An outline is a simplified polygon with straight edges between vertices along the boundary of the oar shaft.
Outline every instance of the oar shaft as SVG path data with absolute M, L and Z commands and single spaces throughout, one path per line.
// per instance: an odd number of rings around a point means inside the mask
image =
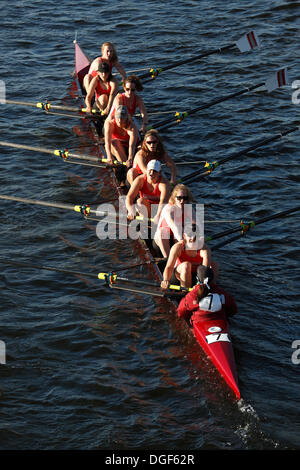
M 251 146 L 244 150 L 238 152 L 230 156 L 224 158 L 218 161 L 218 165 L 228 161 L 232 159 L 243 155 L 244 154 L 257 149 L 258 148 L 262 146 L 270 143 L 274 141 L 278 140 L 287 135 L 296 131 L 299 131 L 299 126 L 295 127 L 279 133 L 274 136 L 261 140 L 255 143 Z
M 59 151 L 60 150 L 53 150 L 41 147 L 36 147 L 28 145 L 23 144 L 11 143 L 13 142 L 0 141 L 0 146 L 15 148 L 27 150 L 35 152 L 45 153 L 47 154 L 58 155 Z M 99 158 L 91 156 L 84 155 L 68 152 L 68 157 L 69 157 L 82 160 L 96 162 L 102 162 Z
M 281 132 L 271 137 L 257 141 L 250 146 L 245 149 L 234 153 L 216 162 L 218 167 L 221 164 L 240 157 L 247 154 L 252 151 L 258 148 L 280 139 L 285 136 L 289 134 L 299 130 L 299 126 L 296 126 L 285 131 L 281 131 Z M 189 184 L 196 180 L 197 178 L 206 176 L 212 172 L 208 171 L 203 167 L 198 170 L 191 173 L 181 178 L 181 181 L 186 184 L 189 183 Z
M 192 115 L 198 112 L 209 108 L 215 105 L 241 95 L 247 93 L 263 86 L 264 84 L 262 81 L 261 83 L 254 85 L 221 97 L 213 100 L 207 103 L 205 103 L 186 112 L 186 115 Z M 161 121 L 157 123 L 152 126 L 156 129 L 163 127 L 165 128 L 169 127 L 168 124 L 171 123 L 171 125 L 175 124 L 178 122 L 182 122 L 176 116 L 172 116 L 172 117 Z
M 300 206 L 296 206 L 296 207 L 268 216 L 253 221 L 253 225 L 254 227 L 261 224 L 275 219 L 284 217 L 289 215 L 300 210 Z M 207 238 L 206 242 L 207 241 L 215 240 L 228 235 L 232 234 L 236 232 L 241 231 L 241 234 L 238 236 L 243 236 L 244 233 L 241 226 L 235 228 L 227 230 L 211 236 Z M 217 247 L 213 247 L 214 250 Z M 224 244 L 226 244 L 225 241 Z M 219 245 L 216 246 L 219 247 Z
M 84 272 L 73 271 L 60 268 L 58 268 L 47 266 L 34 264 L 11 260 L 6 258 L 0 258 L 0 263 L 7 264 L 14 266 L 18 266 L 27 268 L 32 269 L 47 270 L 56 272 L 60 272 L 66 274 L 85 276 L 92 277 L 96 277 L 95 274 Z
M 256 85 L 250 86 L 222 97 L 216 99 L 202 105 L 191 110 L 190 110 L 188 114 L 193 114 L 204 109 L 207 109 L 219 103 L 224 102 L 232 98 L 237 97 L 254 90 L 264 85 L 264 83 L 263 82 Z
M 37 107 L 36 103 L 29 102 L 23 101 L 19 101 L 15 100 L 5 99 L 5 104 L 9 104 L 18 105 L 24 106 Z
M 41 103 L 37 103 L 24 101 L 5 99 L 5 104 L 9 104 L 25 106 L 40 108 Z M 82 110 L 81 108 L 69 106 L 61 105 L 56 105 L 50 104 L 50 108 L 53 109 L 68 111 L 73 112 L 81 112 Z
M 14 196 L 4 195 L 0 195 L 0 200 L 8 200 L 28 204 L 49 207 L 59 209 L 74 211 L 80 213 L 82 213 L 87 216 L 90 214 L 99 215 L 107 215 L 107 212 L 101 212 L 97 210 L 92 209 L 87 205 L 74 205 L 63 203 L 55 202 L 51 202 L 34 199 L 25 198 Z
M 167 71 L 177 67 L 184 64 L 190 63 L 192 62 L 211 55 L 216 53 L 220 53 L 226 50 L 233 48 L 236 44 L 229 44 L 231 45 L 224 46 L 220 48 L 209 50 L 203 53 L 195 55 L 187 59 L 183 59 L 172 63 L 164 67 L 161 67 L 161 71 Z M 151 70 L 139 76 L 140 79 L 148 78 L 151 74 Z
M 65 203 L 50 202 L 33 199 L 17 197 L 18 196 L 0 195 L 0 199 L 29 204 L 43 206 L 61 209 L 68 210 L 73 210 L 74 212 L 74 205 L 65 204 Z
M 206 51 L 206 52 L 199 54 L 189 58 L 190 59 L 185 59 L 181 60 L 169 65 L 170 66 L 163 67 L 163 71 L 170 70 L 176 67 L 181 65 L 190 63 L 196 60 L 207 57 L 214 54 L 223 52 L 232 48 L 236 45 L 234 44 L 229 44 L 231 45 L 224 46 L 220 48 L 215 49 Z

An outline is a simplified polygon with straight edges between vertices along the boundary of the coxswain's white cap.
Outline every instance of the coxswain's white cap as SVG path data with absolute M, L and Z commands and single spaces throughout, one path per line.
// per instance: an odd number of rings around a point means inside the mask
M 156 160 L 150 160 L 148 164 L 147 165 L 147 170 L 151 170 L 152 169 L 158 172 L 162 171 L 161 170 L 161 165 L 160 161 Z

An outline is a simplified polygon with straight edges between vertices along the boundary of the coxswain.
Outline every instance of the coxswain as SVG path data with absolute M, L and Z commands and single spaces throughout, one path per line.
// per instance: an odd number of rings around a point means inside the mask
M 141 148 L 135 155 L 133 163 L 133 167 L 128 171 L 127 176 L 128 184 L 132 184 L 135 178 L 142 174 L 146 174 L 147 170 L 147 165 L 149 161 L 153 159 L 158 160 L 162 163 L 166 164 L 170 168 L 171 172 L 170 183 L 174 185 L 176 184 L 177 169 L 175 164 L 167 152 L 159 134 L 157 130 L 151 128 L 145 135 L 142 143 Z
M 184 225 L 188 223 L 191 225 L 195 222 L 195 213 L 192 203 L 194 200 L 189 188 L 183 184 L 179 184 L 174 187 L 168 202 L 163 209 L 157 227 L 154 237 L 153 244 L 154 249 L 160 252 L 163 257 L 168 257 L 169 255 L 171 246 L 175 243 L 183 240 Z M 188 203 L 190 206 L 186 207 Z
M 180 302 L 177 310 L 178 316 L 184 319 L 190 324 L 194 324 L 200 321 L 211 320 L 227 320 L 227 318 L 236 314 L 238 309 L 234 298 L 226 291 L 214 283 L 214 276 L 212 270 L 203 266 L 199 266 L 197 270 L 197 283 L 193 288 Z
M 163 206 L 169 200 L 170 188 L 168 181 L 161 175 L 161 163 L 157 160 L 151 160 L 147 166 L 147 171 L 145 175 L 143 174 L 137 177 L 134 181 L 128 192 L 126 199 L 127 217 L 129 220 L 133 220 L 136 215 L 136 209 L 143 215 L 147 214 L 149 218 L 153 216 L 153 209 L 151 210 L 152 205 L 157 205 L 157 211 L 153 219 L 153 223 L 157 223 L 160 217 Z M 137 197 L 136 208 L 134 203 Z
M 115 67 L 122 77 L 123 82 L 126 77 L 126 73 L 123 67 L 119 62 L 115 46 L 110 42 L 103 42 L 101 49 L 101 57 L 98 57 L 92 61 L 88 72 L 85 76 L 83 82 L 84 87 L 87 92 L 90 83 L 93 78 L 92 72 L 97 71 L 99 66 L 101 62 L 107 62 L 110 68 L 110 72 L 112 72 L 112 68 Z M 114 82 L 118 83 L 116 78 L 114 76 Z
M 109 164 L 113 164 L 113 156 L 115 156 L 120 163 L 126 162 L 126 166 L 129 167 L 132 165 L 137 143 L 139 136 L 138 128 L 134 123 L 128 113 L 127 106 L 121 105 L 115 109 L 113 114 L 105 120 L 104 127 L 105 151 L 106 149 L 107 161 Z
M 148 122 L 148 117 L 145 105 L 143 100 L 141 96 L 136 93 L 136 91 L 143 91 L 143 86 L 138 77 L 132 75 L 127 77 L 123 83 L 124 92 L 119 94 L 115 97 L 113 105 L 112 110 L 120 105 L 124 105 L 128 108 L 128 112 L 132 118 L 138 109 L 142 118 L 142 123 L 140 131 L 143 135 L 145 134 Z
M 198 236 L 193 226 L 191 227 L 185 227 L 183 235 L 183 240 L 176 243 L 171 248 L 163 274 L 163 280 L 161 283 L 161 287 L 166 290 L 170 284 L 171 278 L 180 282 L 181 287 L 190 288 L 192 287 L 197 271 L 198 266 L 202 265 L 206 267 L 212 267 L 215 273 L 217 266 L 215 262 L 212 266 L 211 259 L 211 251 L 204 241 L 202 237 Z
M 89 85 L 85 101 L 86 107 L 86 111 L 91 114 L 92 108 L 92 100 L 95 95 L 95 102 L 102 115 L 107 116 L 109 113 L 115 97 L 118 92 L 118 87 L 113 79 L 108 63 L 104 62 L 100 62 L 97 71 L 93 71 L 91 74 L 93 77 Z

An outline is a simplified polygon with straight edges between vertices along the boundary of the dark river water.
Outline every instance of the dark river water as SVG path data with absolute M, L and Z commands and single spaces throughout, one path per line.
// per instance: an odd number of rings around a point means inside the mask
M 183 324 L 177 320 L 173 306 L 166 300 L 105 288 L 97 278 L 98 271 L 116 269 L 141 262 L 139 243 L 127 240 L 98 240 L 94 223 L 74 212 L 1 200 L 1 264 L 0 339 L 5 345 L 5 364 L 0 364 L 0 450 L 168 450 L 299 450 L 300 363 L 295 346 L 300 339 L 298 213 L 259 225 L 242 238 L 214 252 L 220 267 L 219 283 L 235 297 L 240 312 L 230 322 L 242 399 L 237 403 Z M 180 123 L 161 132 L 168 151 L 175 161 L 219 160 L 300 123 L 299 109 L 291 83 L 300 79 L 299 51 L 300 1 L 164 1 L 55 1 L 34 0 L 2 2 L 0 78 L 8 99 L 35 103 L 47 99 L 54 104 L 76 104 L 70 94 L 74 64 L 74 37 L 90 58 L 96 57 L 104 40 L 115 43 L 124 70 L 137 73 L 232 43 L 253 29 L 260 36 L 261 48 L 243 54 L 236 48 L 164 72 L 141 92 L 153 123 L 252 85 L 264 82 L 281 66 L 288 67 L 289 85 L 268 94 L 263 88 L 236 97 L 189 116 Z M 193 181 L 189 186 L 198 202 L 206 204 L 206 235 L 238 226 L 240 220 L 254 220 L 299 206 L 299 131 L 220 165 L 209 177 Z M 95 204 L 116 197 L 108 171 L 65 163 L 54 156 L 20 149 L 1 147 L 0 174 L 1 194 L 68 204 Z M 48 115 L 34 107 L 0 103 L 0 140 L 50 149 L 65 148 L 78 153 L 95 153 L 90 136 L 85 134 L 82 119 Z M 94 274 L 95 278 L 33 268 L 30 264 Z M 152 277 L 147 266 L 123 271 L 127 276 Z M 180 177 L 198 169 L 196 164 L 178 166 Z M 8 261 L 25 262 L 29 267 L 12 266 Z

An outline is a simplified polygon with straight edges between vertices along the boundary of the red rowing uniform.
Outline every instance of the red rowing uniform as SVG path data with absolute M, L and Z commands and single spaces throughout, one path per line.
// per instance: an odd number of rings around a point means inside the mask
M 192 250 L 186 250 L 184 249 L 181 255 L 177 258 L 175 266 L 176 267 L 182 263 L 185 262 L 190 262 L 192 265 L 192 273 L 198 272 L 197 271 L 198 265 L 202 265 L 203 259 L 200 255 L 200 253 L 201 249 L 197 250 L 196 255 L 194 256 L 189 255 L 188 252 Z
M 109 84 L 108 88 L 103 88 L 101 85 L 102 81 L 98 78 L 98 82 L 95 91 L 97 99 L 103 94 L 109 96 L 111 92 L 111 86 L 109 81 L 108 84 Z M 94 71 L 90 74 L 94 77 L 97 76 L 97 71 Z
M 150 204 L 154 204 L 159 203 L 161 194 L 159 187 L 159 185 L 161 180 L 161 176 L 160 174 L 159 179 L 154 188 L 152 192 L 147 182 L 147 174 L 145 174 L 144 177 L 143 185 L 139 192 L 141 198 L 147 200 Z
M 143 173 L 138 164 L 137 163 L 133 163 L 133 167 L 138 173 L 140 175 Z M 149 162 L 149 161 L 153 159 L 153 158 L 148 156 L 146 159 L 145 164 L 146 166 Z
M 130 105 L 129 107 L 127 103 L 126 105 L 126 100 L 125 93 L 123 93 L 121 94 L 122 100 L 122 104 L 127 107 L 128 111 L 128 112 L 132 117 L 134 114 L 137 106 L 136 101 L 136 97 L 134 93 L 133 94 L 133 99 L 131 107 Z
M 121 141 L 123 145 L 129 145 L 129 135 L 126 129 L 119 127 L 114 119 L 112 122 L 113 122 L 112 139 Z

